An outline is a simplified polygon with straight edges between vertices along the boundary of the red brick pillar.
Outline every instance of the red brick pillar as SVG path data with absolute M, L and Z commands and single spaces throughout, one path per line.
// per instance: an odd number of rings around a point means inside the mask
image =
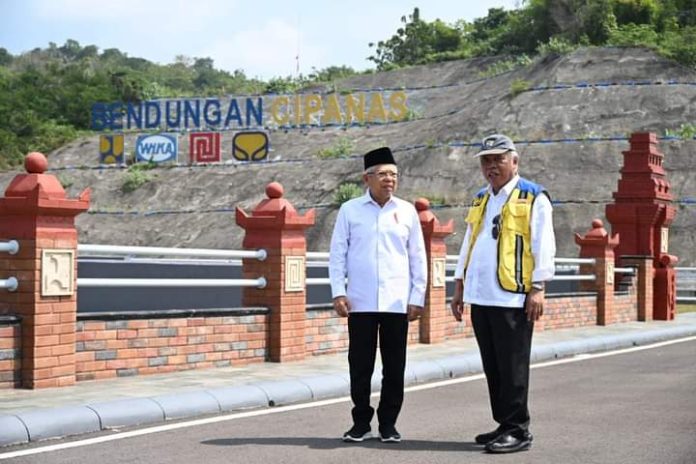
M 614 249 L 619 243 L 618 235 L 610 237 L 604 228 L 601 219 L 595 219 L 592 223 L 592 229 L 583 236 L 575 233 L 575 241 L 580 247 L 580 258 L 595 258 L 595 265 L 580 265 L 581 274 L 595 274 L 596 278 L 594 282 L 581 281 L 581 288 L 597 291 L 597 325 L 608 325 L 615 321 L 613 304 L 614 288 Z
M 650 256 L 621 256 L 621 263 L 623 267 L 633 267 L 636 269 L 637 321 L 648 321 L 653 320 L 654 280 L 655 271 L 653 264 L 653 258 Z
M 0 240 L 18 240 L 19 252 L 14 255 L 0 254 L 0 267 L 18 278 L 19 286 L 15 293 L 0 292 L 0 313 L 16 313 L 22 316 L 22 344 L 21 386 L 28 388 L 38 388 L 71 385 L 75 383 L 76 261 L 78 235 L 75 226 L 75 217 L 89 207 L 90 193 L 87 189 L 75 200 L 68 199 L 59 181 L 53 175 L 43 174 L 47 168 L 46 158 L 41 153 L 31 153 L 25 159 L 26 174 L 17 175 L 10 184 L 0 202 Z
M 430 202 L 424 198 L 419 198 L 415 203 L 423 232 L 428 264 L 428 276 L 424 312 L 421 318 L 419 327 L 421 343 L 437 343 L 445 340 L 446 328 L 451 316 L 446 303 L 446 284 L 445 280 L 446 260 L 446 247 L 444 239 L 453 232 L 453 220 L 442 226 L 437 218 L 430 210 Z
M 674 265 L 677 261 L 676 257 L 668 254 L 669 228 L 676 215 L 671 188 L 663 167 L 664 156 L 657 147 L 657 136 L 653 133 L 633 133 L 630 139 L 630 149 L 623 152 L 624 160 L 617 191 L 613 195 L 615 202 L 606 206 L 606 215 L 612 226 L 612 232 L 620 234 L 621 240 L 616 249 L 616 256 L 621 257 L 651 256 L 654 269 L 665 269 L 652 275 L 654 281 L 651 287 L 660 293 L 650 294 L 649 304 L 653 306 L 654 319 L 673 320 L 676 295 L 670 282 L 674 277 Z
M 267 284 L 263 289 L 243 288 L 243 306 L 268 307 L 270 311 L 267 344 L 267 356 L 270 361 L 279 362 L 304 359 L 305 353 L 306 288 L 305 282 L 306 269 L 306 247 L 305 230 L 314 224 L 315 214 L 313 208 L 303 216 L 298 214 L 292 204 L 283 198 L 283 186 L 275 181 L 266 186 L 267 199 L 260 202 L 249 216 L 240 208 L 236 209 L 236 223 L 246 231 L 243 246 L 247 249 L 265 249 L 268 255 L 265 260 L 243 259 L 243 278 L 265 277 Z

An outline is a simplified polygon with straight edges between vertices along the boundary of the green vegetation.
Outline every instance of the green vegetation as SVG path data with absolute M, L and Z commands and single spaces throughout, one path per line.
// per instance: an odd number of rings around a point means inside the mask
M 333 146 L 319 150 L 318 154 L 319 158 L 324 159 L 328 159 L 345 158 L 349 157 L 354 150 L 354 143 L 350 138 L 346 137 L 340 137 L 337 141 Z
M 332 66 L 322 70 L 313 69 L 308 76 L 277 77 L 267 82 L 248 78 L 242 69 L 231 72 L 216 69 L 212 58 L 177 56 L 173 63 L 160 65 L 141 58 L 131 57 L 115 48 L 101 50 L 95 45 L 83 46 L 70 38 L 61 47 L 54 43 L 16 56 L 0 47 L 0 170 L 21 164 L 24 155 L 31 151 L 49 152 L 89 131 L 91 105 L 96 102 L 137 102 L 157 98 L 222 96 L 232 94 L 292 93 L 308 86 L 330 88 L 343 94 L 349 91 L 334 81 L 355 74 L 354 70 L 345 66 Z M 401 25 L 391 37 L 370 45 L 374 51 L 369 58 L 379 71 L 433 62 L 489 56 L 500 57 L 480 73 L 482 77 L 489 77 L 530 64 L 532 56 L 544 56 L 568 53 L 579 46 L 645 46 L 688 67 L 696 68 L 696 0 L 525 0 L 519 9 L 490 8 L 486 16 L 472 21 L 459 20 L 452 24 L 422 20 L 419 7 L 401 18 Z M 410 113 L 405 119 L 418 118 L 417 113 Z
M 144 59 L 131 57 L 117 49 L 99 50 L 96 45 L 81 46 L 76 40 L 68 40 L 61 47 L 52 42 L 46 49 L 38 48 L 15 57 L 5 49 L 0 47 L 0 169 L 6 169 L 20 164 L 27 153 L 33 151 L 49 152 L 89 132 L 91 106 L 97 102 L 136 102 L 157 98 L 218 96 L 232 94 L 258 94 L 272 92 L 291 92 L 308 85 L 348 76 L 356 72 L 345 66 L 315 70 L 308 76 L 276 78 L 267 82 L 247 78 L 242 70 L 231 72 L 215 69 L 213 59 L 178 56 L 174 63 L 163 65 L 156 64 Z
M 682 124 L 678 130 L 672 130 L 668 129 L 664 132 L 666 136 L 676 136 L 682 139 L 693 139 L 696 134 L 696 126 L 692 124 Z
M 352 182 L 348 182 L 340 185 L 335 193 L 334 198 L 334 205 L 339 206 L 347 201 L 360 196 L 363 195 L 364 191 L 362 186 L 356 183 Z
M 470 22 L 461 20 L 449 25 L 439 20 L 429 22 L 422 20 L 419 8 L 401 19 L 402 24 L 390 38 L 371 45 L 376 51 L 368 59 L 375 63 L 379 71 L 445 60 L 490 56 L 508 56 L 565 54 L 577 47 L 586 45 L 647 46 L 688 66 L 696 67 L 696 2 L 692 0 L 526 0 L 521 8 L 509 11 L 502 8 L 490 8 L 486 16 Z M 496 74 L 504 70 L 496 69 Z
M 526 91 L 530 88 L 530 84 L 527 80 L 517 79 L 511 83 L 511 95 L 513 98 L 521 93 Z
M 528 55 L 524 54 L 517 57 L 496 62 L 487 67 L 486 69 L 478 73 L 479 77 L 484 78 L 492 77 L 504 73 L 511 71 L 518 68 L 526 66 L 531 63 L 531 59 Z
M 689 304 L 683 303 L 681 304 L 677 304 L 676 312 L 682 314 L 680 313 L 696 312 L 696 304 Z
M 130 166 L 127 171 L 124 182 L 121 187 L 122 192 L 126 193 L 133 192 L 146 183 L 152 180 L 153 177 L 148 171 L 158 166 L 154 163 L 137 163 Z

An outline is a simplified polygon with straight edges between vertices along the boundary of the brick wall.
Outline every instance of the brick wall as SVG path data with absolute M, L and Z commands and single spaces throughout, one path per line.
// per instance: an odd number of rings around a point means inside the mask
M 622 275 L 617 281 L 617 287 L 618 291 L 614 294 L 614 319 L 613 323 L 619 323 L 639 320 L 638 295 L 638 288 L 637 281 L 638 277 L 635 275 Z
M 348 348 L 348 335 L 347 318 L 341 318 L 337 316 L 333 308 L 328 308 L 314 309 L 307 310 L 306 315 L 305 331 L 306 351 L 307 355 L 316 355 L 329 354 L 347 350 Z
M 13 317 L 4 317 L 0 321 L 0 388 L 12 388 L 19 387 L 21 382 L 20 376 L 21 370 L 21 328 L 19 320 Z
M 266 360 L 266 340 L 267 314 L 251 314 L 238 316 L 188 317 L 177 317 L 157 319 L 103 320 L 81 320 L 77 322 L 76 369 L 77 381 L 168 372 L 198 368 L 220 367 L 260 362 Z
M 471 320 L 471 312 L 470 305 L 464 304 L 463 321 L 458 323 L 451 314 L 451 310 L 449 308 L 450 303 L 448 301 L 447 306 L 447 310 L 450 315 L 447 319 L 445 333 L 445 339 L 454 339 L 470 337 L 474 336 Z
M 597 316 L 596 295 L 590 294 L 584 296 L 580 295 L 566 296 L 553 296 L 547 297 L 543 317 L 535 323 L 535 330 L 544 330 L 597 325 Z

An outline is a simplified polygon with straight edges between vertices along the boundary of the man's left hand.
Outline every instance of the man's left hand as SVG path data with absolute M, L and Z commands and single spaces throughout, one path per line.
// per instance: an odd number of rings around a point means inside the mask
M 543 314 L 543 310 L 545 301 L 545 294 L 544 290 L 532 289 L 530 293 L 529 292 L 526 299 L 525 310 L 527 317 L 528 321 L 535 321 L 539 319 Z
M 423 308 L 422 306 L 412 305 L 408 305 L 407 309 L 407 313 L 408 321 L 413 321 L 417 319 L 421 316 L 423 312 Z

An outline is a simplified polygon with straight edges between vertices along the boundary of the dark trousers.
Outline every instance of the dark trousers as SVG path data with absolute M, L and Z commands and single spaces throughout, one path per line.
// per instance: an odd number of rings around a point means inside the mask
M 351 396 L 353 403 L 352 416 L 354 424 L 369 425 L 375 410 L 370 406 L 371 380 L 374 369 L 378 337 L 383 368 L 381 394 L 377 414 L 380 426 L 389 426 L 395 424 L 403 402 L 408 322 L 406 314 L 380 313 L 354 313 L 349 315 L 348 323 L 349 337 L 349 350 L 348 354 L 351 386 Z
M 523 308 L 508 308 L 472 305 L 471 310 L 472 324 L 481 355 L 482 362 L 488 385 L 492 414 L 495 421 L 499 423 L 501 429 L 515 433 L 527 431 L 530 419 L 528 407 L 529 370 L 533 323 L 528 320 Z

